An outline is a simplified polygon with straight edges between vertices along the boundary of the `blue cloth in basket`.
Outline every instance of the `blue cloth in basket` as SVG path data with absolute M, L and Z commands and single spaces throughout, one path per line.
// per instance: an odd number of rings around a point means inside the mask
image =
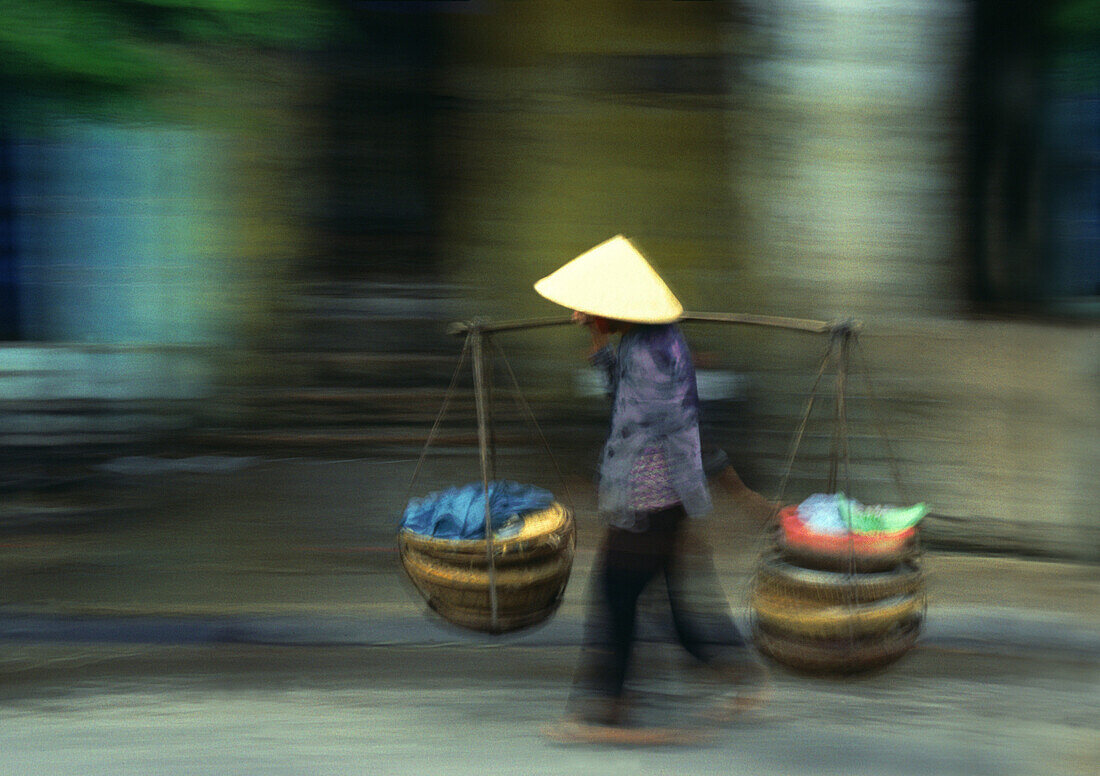
M 451 539 L 485 539 L 485 493 L 482 483 L 472 483 L 438 492 L 434 492 L 423 498 L 411 499 L 405 510 L 401 526 L 421 535 Z M 553 503 L 553 495 L 548 491 L 534 486 L 503 480 L 490 482 L 488 487 L 491 522 L 495 534 L 511 517 L 545 509 Z

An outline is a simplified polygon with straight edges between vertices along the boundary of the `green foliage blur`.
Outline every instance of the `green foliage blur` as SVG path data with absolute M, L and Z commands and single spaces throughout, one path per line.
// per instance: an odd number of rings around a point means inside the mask
M 1051 35 L 1053 89 L 1059 93 L 1093 93 L 1100 89 L 1100 0 L 1064 0 L 1051 5 L 1048 18 Z
M 183 90 L 192 90 L 234 78 L 235 66 L 246 53 L 321 48 L 339 27 L 337 6 L 326 0 L 32 0 L 0 0 L 0 119 L 9 124 L 32 120 L 51 113 L 90 115 L 109 119 L 156 118 L 158 96 Z
M 1061 33 L 1071 35 L 1094 35 L 1100 32 L 1100 2 L 1096 0 L 1063 0 L 1063 2 L 1056 4 L 1051 13 L 1052 26 Z

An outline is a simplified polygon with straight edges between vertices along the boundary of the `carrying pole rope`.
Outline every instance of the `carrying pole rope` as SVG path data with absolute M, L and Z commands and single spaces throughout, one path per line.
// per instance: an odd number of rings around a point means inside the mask
M 830 449 L 828 475 L 826 487 L 826 492 L 835 494 L 837 490 L 838 472 L 840 465 L 841 457 L 840 452 L 842 427 L 843 429 L 842 417 L 844 412 L 843 389 L 843 380 L 841 364 L 838 358 L 835 382 L 833 417 L 833 426 Z
M 566 501 L 571 510 L 575 511 L 575 506 L 566 481 L 561 471 L 560 467 L 527 399 L 522 391 L 515 373 L 509 361 L 500 347 L 495 341 L 491 341 L 492 346 L 504 365 L 515 391 L 514 396 L 524 415 L 533 426 L 552 464 L 564 493 Z
M 830 339 L 831 351 L 836 355 L 836 378 L 834 424 L 827 491 L 835 493 L 838 487 L 842 462 L 846 489 L 851 493 L 846 400 L 847 378 L 850 355 L 850 343 L 855 334 L 853 325 L 849 320 L 836 325 L 832 331 Z
M 872 421 L 886 448 L 887 459 L 895 485 L 902 503 L 912 503 L 903 480 L 898 459 L 890 436 L 887 432 L 878 413 L 879 407 L 879 402 L 874 382 L 872 378 L 866 355 L 860 342 L 856 340 L 856 350 L 858 350 L 860 371 L 864 382 L 867 387 L 870 403 Z
M 405 502 L 408 503 L 430 447 L 434 442 L 442 422 L 447 412 L 460 375 L 471 347 L 471 336 L 466 336 L 457 365 L 448 388 L 444 396 L 442 405 L 419 456 L 406 493 Z
M 850 352 L 850 344 L 854 334 L 850 324 L 841 324 L 833 333 L 834 342 L 839 339 L 836 381 L 834 443 L 831 462 L 830 491 L 835 494 L 838 481 L 838 469 L 842 467 L 845 490 L 849 498 L 852 494 L 846 398 Z M 855 537 L 852 528 L 850 508 L 845 510 L 845 526 L 847 530 L 848 555 L 845 573 L 847 583 L 844 588 L 846 608 L 850 611 L 855 609 L 857 602 L 854 585 L 854 576 L 856 572 L 855 547 Z M 850 646 L 856 641 L 854 616 L 847 617 L 848 642 Z
M 479 444 L 479 454 L 485 505 L 485 518 L 486 552 L 492 629 L 497 630 L 499 623 L 498 601 L 489 491 L 490 463 L 487 396 L 488 390 L 485 375 L 485 364 L 484 341 L 487 337 L 480 329 L 475 327 L 469 335 L 472 339 L 472 350 L 475 396 Z
M 775 542 L 775 532 L 782 529 L 774 523 L 783 505 L 782 501 L 793 469 L 793 465 L 813 411 L 820 385 L 832 355 L 832 340 L 829 344 L 823 354 L 802 415 L 789 449 L 780 483 L 773 500 L 774 506 L 768 518 L 754 540 L 754 552 L 757 568 L 761 565 L 764 555 L 768 550 L 767 540 L 769 536 Z M 751 579 L 750 584 L 745 587 L 741 597 L 742 604 L 747 604 L 751 594 Z
M 482 341 L 484 398 L 484 415 L 487 429 L 488 449 L 488 479 L 490 483 L 496 480 L 498 470 L 497 463 L 498 459 L 497 448 L 497 430 L 495 404 L 495 361 L 493 353 L 497 349 L 490 335 L 482 332 Z
M 772 520 L 777 515 L 790 478 L 796 456 L 799 449 L 815 404 L 818 389 L 832 355 L 832 348 L 831 344 L 820 360 L 820 365 L 810 392 L 806 406 L 792 442 L 778 490 L 774 499 L 777 505 L 771 516 Z
M 891 439 L 879 414 L 879 400 L 863 345 L 857 339 L 855 344 L 858 351 L 860 372 L 868 391 L 872 421 L 886 449 L 887 460 L 900 500 L 906 504 L 914 503 L 904 483 L 898 456 L 897 456 Z M 916 531 L 914 537 L 914 552 L 919 572 L 923 578 L 925 571 L 923 544 L 920 540 L 920 532 Z M 925 597 L 922 612 L 922 618 L 926 615 L 927 599 Z

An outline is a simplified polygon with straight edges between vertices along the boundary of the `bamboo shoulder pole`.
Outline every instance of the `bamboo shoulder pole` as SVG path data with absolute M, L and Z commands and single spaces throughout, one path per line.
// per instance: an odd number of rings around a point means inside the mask
M 727 313 L 685 312 L 681 319 L 688 322 L 702 322 L 753 325 L 801 331 L 812 333 L 827 333 L 834 327 L 833 323 L 816 320 L 786 317 L 749 314 Z
M 834 322 L 786 317 L 749 314 L 729 313 L 685 312 L 678 321 L 685 322 L 736 324 L 762 326 L 814 333 L 826 333 L 842 328 L 858 331 L 860 324 L 852 321 Z M 492 333 L 568 325 L 573 322 L 569 316 L 549 318 L 523 319 L 491 323 L 485 322 L 456 322 L 449 325 L 448 332 L 453 335 L 464 336 L 477 329 L 484 333 Z

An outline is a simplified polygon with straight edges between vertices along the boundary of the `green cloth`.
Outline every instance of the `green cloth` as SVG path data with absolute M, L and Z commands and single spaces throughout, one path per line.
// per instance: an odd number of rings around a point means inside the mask
M 837 504 L 841 519 L 854 533 L 865 534 L 901 532 L 916 525 L 926 516 L 928 510 L 926 504 L 922 503 L 907 507 L 898 507 L 882 505 L 863 505 L 857 501 L 846 498 L 843 493 L 837 493 Z

